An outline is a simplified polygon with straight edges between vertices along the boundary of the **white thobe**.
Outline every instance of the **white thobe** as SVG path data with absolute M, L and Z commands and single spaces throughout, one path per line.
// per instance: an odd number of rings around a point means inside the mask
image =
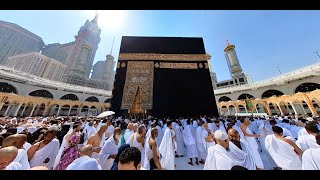
M 176 151 L 178 156 L 184 155 L 184 145 L 182 133 L 182 126 L 177 126 L 175 130 L 176 134 L 177 149 Z
M 50 170 L 52 169 L 57 155 L 59 150 L 59 140 L 57 139 L 53 139 L 51 142 L 42 148 L 40 150 L 36 151 L 34 155 L 30 161 L 30 167 L 32 168 L 36 166 L 44 166 L 48 168 Z M 45 163 L 43 162 L 48 158 L 49 158 L 49 162 Z
M 302 170 L 320 170 L 320 148 L 310 148 L 303 153 L 302 158 Z
M 85 145 L 89 139 L 92 135 L 96 133 L 96 129 L 92 126 L 88 126 L 85 131 L 86 135 L 84 136 L 86 136 L 85 141 L 86 139 L 86 142 Z
M 317 144 L 316 139 L 313 135 L 309 134 L 307 135 L 303 135 L 299 136 L 297 141 L 295 142 L 299 148 L 303 151 L 304 151 L 310 148 L 320 148 L 320 145 Z
M 26 151 L 23 149 L 18 149 L 18 153 L 14 160 L 13 161 L 13 162 L 17 162 L 21 164 L 22 165 L 22 169 L 20 170 L 26 170 L 30 169 L 30 165 L 28 160 L 27 151 Z
M 22 165 L 20 163 L 16 162 L 12 162 L 3 170 L 23 170 L 22 167 Z
M 301 170 L 301 161 L 299 157 L 295 152 L 293 146 L 292 146 L 286 142 L 275 137 L 275 135 L 268 135 L 265 140 L 265 144 L 266 148 L 273 159 L 278 166 L 285 170 Z
M 156 139 L 157 143 L 158 148 L 159 147 L 163 137 L 163 132 L 160 126 L 159 125 L 155 127 L 158 129 L 158 135 Z
M 183 136 L 184 142 L 187 148 L 187 157 L 192 158 L 198 157 L 198 153 L 196 143 L 196 135 L 193 131 L 193 126 L 191 125 L 187 125 L 183 131 Z
M 114 140 L 114 136 L 111 136 L 106 142 L 102 148 L 101 151 L 98 156 L 98 161 L 101 166 L 102 170 L 110 170 L 113 164 L 114 160 L 113 158 L 108 159 L 109 156 L 113 154 L 117 154 L 118 152 L 118 150 L 121 145 L 119 140 L 118 144 L 116 144 Z
M 90 156 L 85 155 L 85 156 L 80 157 L 74 160 L 66 169 L 67 170 L 101 170 L 101 166 L 100 165 L 97 161 L 96 159 L 92 158 L 88 157 Z
M 204 143 L 202 136 L 204 128 L 201 126 L 199 126 L 196 130 L 196 140 L 198 153 L 201 159 L 205 159 L 207 154 Z
M 235 164 L 246 168 L 249 170 L 256 170 L 256 166 L 248 144 L 244 140 L 240 139 L 240 141 L 241 149 L 234 144 L 230 141 L 229 144 L 230 151 L 229 151 L 231 156 L 235 163 Z
M 234 161 L 232 160 L 232 156 L 230 156 L 230 153 L 222 146 L 218 144 L 216 144 L 216 145 L 209 148 L 207 157 L 205 162 L 204 169 L 205 170 L 231 170 L 232 167 L 236 165 Z
M 248 144 L 250 148 L 254 159 L 257 167 L 261 169 L 264 169 L 264 166 L 260 155 L 258 149 L 259 148 L 257 142 L 256 138 L 254 137 L 252 137 L 244 136 L 246 141 Z M 253 133 L 248 126 L 246 129 L 246 133 L 250 134 L 254 134 Z
M 167 128 L 164 133 L 164 135 L 161 143 L 159 147 L 159 151 L 162 157 L 161 156 L 160 162 L 163 169 L 169 170 L 173 170 L 175 169 L 174 162 L 175 157 L 174 154 L 174 143 L 172 139 L 173 138 L 171 134 L 171 130 L 168 128 Z
M 32 145 L 30 143 L 26 142 L 25 142 L 23 146 L 23 149 L 26 151 L 30 150 L 29 149 Z

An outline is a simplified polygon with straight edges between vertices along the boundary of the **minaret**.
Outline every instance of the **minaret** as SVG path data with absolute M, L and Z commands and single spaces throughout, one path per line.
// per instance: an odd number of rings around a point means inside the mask
M 238 74 L 242 73 L 242 69 L 239 62 L 235 49 L 235 45 L 230 44 L 227 39 L 226 42 L 226 48 L 224 49 L 225 55 L 229 68 L 230 73 L 232 77 L 237 74 Z
M 230 44 L 227 39 L 226 42 L 226 46 L 224 50 L 226 59 L 228 64 L 230 73 L 232 78 L 234 81 L 235 85 L 243 84 L 247 84 L 247 79 L 240 65 L 240 63 L 235 50 L 235 45 Z
M 107 55 L 106 58 L 105 64 L 104 79 L 106 79 L 108 84 L 110 84 L 111 87 L 113 84 L 114 73 L 113 69 L 115 64 L 114 57 L 113 58 L 112 53 L 114 42 L 115 37 L 114 36 L 111 49 L 110 54 Z

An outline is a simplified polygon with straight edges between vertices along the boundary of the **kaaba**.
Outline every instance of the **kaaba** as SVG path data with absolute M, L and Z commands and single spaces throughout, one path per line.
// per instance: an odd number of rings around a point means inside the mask
M 159 118 L 168 117 L 174 118 L 182 116 L 185 117 L 198 117 L 201 115 L 214 116 L 218 116 L 218 112 L 216 103 L 208 64 L 211 57 L 206 52 L 202 38 L 180 37 L 149 37 L 123 36 L 121 43 L 112 95 L 110 110 L 114 111 L 116 116 L 125 115 L 151 115 Z

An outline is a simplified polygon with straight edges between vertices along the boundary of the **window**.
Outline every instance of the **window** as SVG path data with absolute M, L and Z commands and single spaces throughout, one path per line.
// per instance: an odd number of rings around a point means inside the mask
M 243 78 L 239 78 L 239 82 L 244 82 L 244 79 Z

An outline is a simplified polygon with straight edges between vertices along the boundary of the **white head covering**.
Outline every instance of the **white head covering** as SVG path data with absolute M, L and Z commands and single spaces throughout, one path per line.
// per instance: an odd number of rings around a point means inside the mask
M 309 121 L 314 121 L 314 119 L 310 117 L 309 117 L 305 119 Z
M 229 137 L 228 136 L 224 131 L 220 130 L 216 130 L 216 133 L 215 131 L 214 135 L 216 139 L 224 141 L 225 140 Z
M 33 119 L 29 119 L 28 118 L 27 123 L 32 123 L 33 121 Z

